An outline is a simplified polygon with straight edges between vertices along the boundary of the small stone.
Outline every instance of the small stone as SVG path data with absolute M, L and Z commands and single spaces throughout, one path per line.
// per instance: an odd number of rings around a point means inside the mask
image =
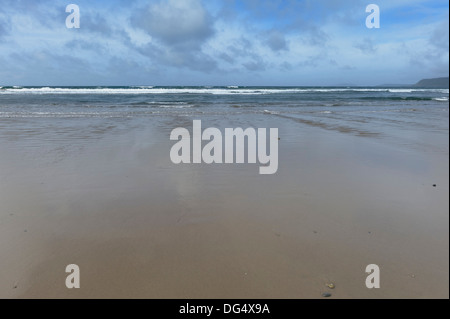
M 330 289 L 335 289 L 335 285 L 332 283 L 327 284 L 325 285 Z
M 437 185 L 438 184 L 433 184 L 433 188 L 434 186 L 436 189 Z
M 322 297 L 327 298 L 331 297 L 333 295 L 329 293 L 324 293 L 323 292 Z

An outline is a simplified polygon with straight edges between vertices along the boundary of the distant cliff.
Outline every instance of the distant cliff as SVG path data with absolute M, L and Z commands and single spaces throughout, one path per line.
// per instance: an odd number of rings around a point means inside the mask
M 415 84 L 414 87 L 433 88 L 449 88 L 449 77 L 444 77 L 442 78 L 424 79 Z

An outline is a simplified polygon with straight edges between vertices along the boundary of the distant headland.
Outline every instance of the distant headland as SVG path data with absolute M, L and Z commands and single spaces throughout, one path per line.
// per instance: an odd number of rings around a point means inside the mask
M 415 84 L 385 84 L 379 85 L 376 87 L 409 87 L 422 88 L 443 89 L 448 89 L 449 87 L 449 77 L 443 77 L 439 78 L 423 79 L 421 80 Z
M 442 77 L 440 78 L 424 79 L 413 85 L 414 87 L 429 88 L 449 88 L 449 77 Z

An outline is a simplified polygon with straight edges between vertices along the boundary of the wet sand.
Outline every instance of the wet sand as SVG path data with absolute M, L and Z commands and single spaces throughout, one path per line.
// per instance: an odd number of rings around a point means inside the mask
M 395 141 L 388 143 L 377 136 L 334 130 L 278 117 L 260 115 L 261 119 L 224 122 L 223 127 L 249 126 L 280 127 L 279 172 L 271 177 L 258 175 L 258 165 L 174 165 L 169 160 L 169 131 L 178 126 L 190 127 L 191 119 L 168 118 L 135 126 L 131 131 L 106 127 L 93 138 L 94 133 L 54 134 L 53 139 L 45 137 L 36 127 L 33 132 L 7 132 L 6 118 L 1 124 L 0 170 L 0 298 L 321 298 L 321 293 L 330 292 L 333 298 L 449 298 L 449 220 L 448 139 L 430 142 L 426 134 L 416 136 L 410 144 Z M 65 287 L 65 266 L 76 263 L 81 269 L 81 289 L 70 290 Z M 365 267 L 375 263 L 381 268 L 381 289 L 368 290 L 365 285 Z M 337 288 L 331 290 L 325 286 L 333 282 Z

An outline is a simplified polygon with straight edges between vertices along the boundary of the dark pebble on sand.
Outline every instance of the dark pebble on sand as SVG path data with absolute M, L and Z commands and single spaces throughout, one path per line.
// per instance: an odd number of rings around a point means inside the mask
M 324 293 L 323 292 L 322 297 L 327 298 L 331 297 L 333 295 L 329 293 Z
M 437 186 L 437 184 L 435 184 L 432 186 L 436 188 Z

